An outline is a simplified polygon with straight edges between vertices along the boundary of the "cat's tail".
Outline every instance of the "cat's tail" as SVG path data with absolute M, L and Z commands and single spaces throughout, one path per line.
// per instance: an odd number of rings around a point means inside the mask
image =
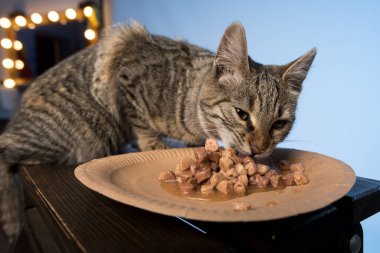
M 1 144 L 1 137 L 0 139 L 0 230 L 2 230 L 6 236 L 9 243 L 10 244 L 14 243 L 21 231 L 23 222 L 22 221 L 23 214 L 22 211 L 22 196 L 21 185 L 18 181 L 17 174 L 12 172 L 11 168 L 12 164 L 8 162 L 4 158 L 4 150 Z

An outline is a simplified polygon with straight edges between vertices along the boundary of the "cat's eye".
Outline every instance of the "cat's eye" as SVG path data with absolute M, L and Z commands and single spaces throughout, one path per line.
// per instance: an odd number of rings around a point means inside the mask
M 287 120 L 278 120 L 272 124 L 272 129 L 279 130 L 283 128 L 288 122 Z
M 241 119 L 245 121 L 249 120 L 249 115 L 248 113 L 244 111 L 239 108 L 236 108 L 236 111 L 238 115 Z

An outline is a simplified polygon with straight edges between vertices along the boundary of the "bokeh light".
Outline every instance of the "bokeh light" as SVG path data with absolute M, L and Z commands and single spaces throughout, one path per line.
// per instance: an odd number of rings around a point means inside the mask
M 4 39 L 1 39 L 0 43 L 3 48 L 8 49 L 12 48 L 12 42 L 11 40 L 7 38 L 2 38 Z
M 68 8 L 65 12 L 66 17 L 71 20 L 74 20 L 76 18 L 77 14 L 75 10 L 71 8 Z
M 14 88 L 16 84 L 15 81 L 16 80 L 10 79 L 5 79 L 3 82 L 4 87 L 9 88 L 9 89 Z
M 26 26 L 27 22 L 26 18 L 23 16 L 19 15 L 15 17 L 15 22 L 19 27 L 23 27 Z
M 58 12 L 54 11 L 49 11 L 48 14 L 48 19 L 52 22 L 57 22 L 59 20 L 59 16 Z
M 31 15 L 31 19 L 33 23 L 37 24 L 41 24 L 43 20 L 42 16 L 38 13 L 34 13 Z
M 83 12 L 86 17 L 90 17 L 93 13 L 93 8 L 90 6 L 86 6 L 83 10 Z
M 2 64 L 4 68 L 9 69 L 13 68 L 14 66 L 14 64 L 13 60 L 9 58 L 5 58 L 4 60 L 3 58 Z
M 94 40 L 96 36 L 96 35 L 95 31 L 91 29 L 87 29 L 84 34 L 85 38 L 88 40 Z

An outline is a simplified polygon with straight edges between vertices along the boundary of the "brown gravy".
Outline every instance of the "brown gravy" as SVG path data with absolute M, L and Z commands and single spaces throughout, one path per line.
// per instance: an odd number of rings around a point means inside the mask
M 261 189 L 253 185 L 249 185 L 247 189 L 248 190 L 246 194 L 240 194 L 232 193 L 228 195 L 218 191 L 215 191 L 211 194 L 202 194 L 199 189 L 195 189 L 195 190 L 187 194 L 182 193 L 177 185 L 177 182 L 168 183 L 162 182 L 160 187 L 165 191 L 175 196 L 183 198 L 192 200 L 207 201 L 224 201 L 246 196 L 253 193 L 264 192 L 268 192 L 272 191 L 276 194 L 280 194 L 284 192 L 285 185 L 282 182 L 276 189 L 270 185 L 265 189 Z

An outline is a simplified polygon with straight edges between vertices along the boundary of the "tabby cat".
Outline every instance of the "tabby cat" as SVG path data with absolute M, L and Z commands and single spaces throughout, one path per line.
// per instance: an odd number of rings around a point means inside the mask
M 294 122 L 297 100 L 304 80 L 316 54 L 315 48 L 296 60 L 284 66 L 263 65 L 253 61 L 248 55 L 244 28 L 238 23 L 234 23 L 227 28 L 222 38 L 216 54 L 188 43 L 150 34 L 140 23 L 115 26 L 107 31 L 97 45 L 83 50 L 62 62 L 39 77 L 24 94 L 19 110 L 11 120 L 5 131 L 0 137 L 0 221 L 7 236 L 13 242 L 21 227 L 21 206 L 11 167 L 18 164 L 58 163 L 75 164 L 86 162 L 94 158 L 108 156 L 118 151 L 121 146 L 134 138 L 141 150 L 161 149 L 166 147 L 161 137 L 166 136 L 194 145 L 200 145 L 208 137 L 214 137 L 222 140 L 226 146 L 232 146 L 243 152 L 266 155 L 287 136 Z

